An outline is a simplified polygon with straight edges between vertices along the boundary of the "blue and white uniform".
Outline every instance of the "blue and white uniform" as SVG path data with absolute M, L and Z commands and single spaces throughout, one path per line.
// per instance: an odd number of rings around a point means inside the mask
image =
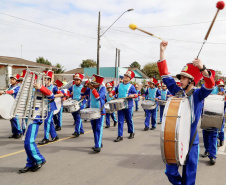
M 141 92 L 138 90 L 136 90 L 136 95 L 137 93 L 138 97 L 134 99 L 135 104 L 135 108 L 137 112 L 139 108 L 138 106 L 138 102 L 139 104 Z
M 161 90 L 160 93 L 161 93 L 160 98 L 161 100 L 165 100 L 165 101 L 169 98 L 167 96 L 172 94 L 167 90 L 167 89 L 165 90 Z M 162 122 L 162 118 L 165 106 L 166 105 L 160 105 L 160 122 Z
M 89 96 L 89 107 L 92 108 L 97 108 L 101 109 L 104 105 L 105 103 L 105 99 L 106 89 L 104 85 L 100 85 L 97 89 L 94 89 L 92 90 L 88 88 L 83 88 L 82 92 L 82 96 Z M 102 144 L 103 129 L 103 125 L 105 116 L 105 108 L 103 108 L 101 112 L 101 116 L 99 119 L 91 120 L 91 123 L 93 131 L 94 136 L 95 148 L 101 148 Z
M 128 100 L 128 104 L 127 108 L 123 109 L 118 111 L 118 137 L 122 137 L 123 135 L 124 118 L 125 118 L 127 123 L 128 129 L 128 133 L 134 133 L 134 125 L 132 117 L 133 111 L 133 99 L 131 98 L 129 99 Z M 137 93 L 135 87 L 130 83 L 120 83 L 115 89 L 113 92 L 113 93 L 118 94 L 118 98 L 123 98 L 127 97 L 132 94 L 136 94 Z
M 182 178 L 178 171 L 178 167 L 175 163 L 175 165 L 170 165 L 166 164 L 166 169 L 165 173 L 172 184 L 177 185 L 181 184 L 186 185 L 191 185 L 195 184 L 196 174 L 199 155 L 199 137 L 198 133 L 197 133 L 189 154 L 185 165 L 183 167 L 183 171 Z M 199 120 L 201 115 L 203 104 L 203 100 L 212 92 L 214 84 L 214 80 L 212 76 L 208 77 L 207 77 L 203 75 L 203 76 L 205 83 L 200 89 L 196 88 L 195 87 L 193 93 L 190 97 L 189 95 L 190 106 L 191 104 L 192 120 L 191 126 L 190 141 L 190 143 L 196 131 L 198 123 Z M 174 95 L 181 90 L 181 88 L 177 86 L 175 81 L 169 73 L 167 67 L 166 60 L 164 60 L 159 62 L 158 61 L 158 65 L 159 71 L 164 83 L 167 87 L 171 94 Z
M 75 128 L 75 132 L 78 134 L 84 133 L 83 127 L 82 120 L 80 116 L 80 110 L 84 109 L 84 105 L 85 101 L 84 99 L 83 102 L 80 103 L 80 109 L 77 111 L 72 113 L 72 115 L 74 119 Z M 69 90 L 71 94 L 73 91 L 72 98 L 74 100 L 80 101 L 81 99 L 81 91 L 83 87 L 83 85 L 82 84 L 78 85 L 73 84 L 75 85 L 71 86 L 68 90 Z
M 63 107 L 63 102 L 62 102 L 60 110 L 57 114 L 53 115 L 53 119 L 54 123 L 56 126 L 57 127 L 62 127 L 62 121 Z M 63 90 L 59 90 L 64 94 L 67 93 L 62 89 Z M 62 100 L 64 97 L 61 97 Z
M 110 115 L 111 117 L 115 124 L 116 122 L 117 124 L 117 119 L 115 115 L 115 112 L 111 113 L 106 113 L 106 125 L 109 126 L 110 126 Z M 107 92 L 106 96 L 106 100 L 107 102 L 114 99 L 114 96 L 110 97 L 109 96 L 109 92 Z
M 145 124 L 145 128 L 149 128 L 150 122 L 150 117 L 151 119 L 152 128 L 156 128 L 157 118 L 157 108 L 158 104 L 155 109 L 151 110 L 144 110 L 146 113 Z M 148 88 L 145 93 L 145 99 L 153 101 L 160 96 L 160 92 L 159 92 L 158 88 L 154 87 L 156 88 Z

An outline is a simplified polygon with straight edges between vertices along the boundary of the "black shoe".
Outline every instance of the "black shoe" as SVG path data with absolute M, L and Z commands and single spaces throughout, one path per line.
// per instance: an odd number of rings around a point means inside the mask
M 146 127 L 145 126 L 144 131 L 148 131 L 149 129 L 150 128 Z
M 31 171 L 33 167 L 27 167 L 25 166 L 24 168 L 19 170 L 19 173 L 25 173 Z
M 80 134 L 84 134 L 84 132 L 80 132 Z
M 21 138 L 22 134 L 16 134 L 14 138 L 17 139 Z
M 48 142 L 54 142 L 60 139 L 59 138 L 57 135 L 55 138 L 51 138 L 53 139 Z
M 60 131 L 61 129 L 61 127 L 55 127 L 56 132 L 57 131 Z
M 95 150 L 95 146 L 91 148 L 91 149 Z M 103 148 L 103 144 L 101 144 L 101 148 Z
M 118 136 L 114 141 L 117 142 L 119 142 L 123 140 L 123 137 Z
M 210 164 L 213 165 L 216 163 L 216 159 L 214 158 L 210 158 Z
M 101 148 L 94 147 L 94 149 L 93 150 L 98 153 L 99 152 L 101 151 Z
M 80 134 L 75 132 L 71 135 L 74 135 L 75 138 L 79 137 Z
M 127 138 L 130 139 L 134 138 L 135 134 L 136 133 L 130 133 L 130 136 Z
M 109 128 L 111 126 L 105 126 L 105 128 Z
M 13 134 L 8 137 L 9 138 L 15 138 L 15 135 L 17 134 Z
M 158 124 L 162 124 L 162 122 L 158 122 Z
M 43 139 L 42 141 L 37 144 L 42 145 L 49 143 L 49 139 Z
M 114 128 L 117 124 L 117 122 L 114 122 Z
M 30 170 L 33 172 L 35 172 L 39 170 L 46 162 L 45 160 L 43 163 L 37 164 Z
M 205 153 L 200 156 L 204 158 L 209 156 L 209 152 L 203 152 Z
M 220 147 L 224 145 L 224 141 L 220 141 L 217 146 Z
M 154 127 L 150 128 L 150 130 L 155 130 L 156 128 L 157 127 Z

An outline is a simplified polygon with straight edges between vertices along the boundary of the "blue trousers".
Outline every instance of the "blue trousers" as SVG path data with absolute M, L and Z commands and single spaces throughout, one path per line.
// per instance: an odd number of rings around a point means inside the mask
M 134 125 L 132 117 L 133 111 L 133 107 L 132 107 L 128 109 L 123 109 L 118 111 L 118 136 L 122 137 L 123 135 L 124 119 L 126 119 L 128 129 L 128 133 L 134 133 Z
M 73 112 L 72 115 L 74 119 L 75 127 L 75 132 L 79 134 L 82 133 L 84 133 L 83 127 L 82 120 L 80 116 L 80 111 L 75 111 L 77 112 Z
M 218 133 L 218 129 L 214 129 L 213 131 L 203 130 L 203 139 L 204 143 L 205 151 L 210 153 L 211 154 L 207 157 L 211 158 L 215 158 L 216 160 L 217 148 L 217 143 Z
M 135 109 L 137 112 L 139 108 L 138 105 L 139 101 L 137 100 L 135 100 Z
M 35 141 L 36 138 L 38 133 L 39 125 L 38 123 L 29 124 L 26 135 L 24 143 L 24 147 L 27 155 L 27 162 L 26 166 L 28 167 L 32 167 L 37 164 L 41 163 L 45 161 L 45 159 L 40 153 L 39 149 L 38 149 L 36 144 Z
M 62 127 L 62 120 L 63 106 L 62 106 L 60 110 L 57 114 L 53 115 L 54 124 L 58 127 Z
M 223 119 L 223 123 L 221 129 L 219 133 L 219 139 L 220 141 L 224 141 L 225 138 L 224 133 L 225 119 L 224 117 Z
M 193 144 L 190 151 L 189 156 L 185 165 L 183 166 L 182 177 L 181 176 L 178 171 L 178 167 L 175 163 L 175 165 L 170 165 L 166 164 L 166 168 L 165 173 L 167 176 L 170 182 L 174 185 L 195 185 L 197 167 L 198 163 L 199 151 L 199 144 Z
M 17 115 L 16 117 L 15 117 L 10 120 L 11 124 L 12 133 L 15 134 L 22 134 L 22 132 L 18 117 Z
M 162 122 L 162 118 L 165 106 L 166 105 L 160 105 L 160 122 Z
M 103 127 L 104 119 L 105 115 L 102 115 L 99 119 L 91 120 L 92 130 L 93 130 L 94 138 L 95 147 L 97 148 L 101 148 L 102 143 Z
M 145 123 L 145 128 L 149 128 L 150 123 L 150 119 L 151 117 L 151 121 L 152 127 L 156 127 L 157 119 L 157 108 L 156 108 L 152 110 L 145 110 L 146 114 Z
M 22 118 L 22 128 L 23 136 L 26 130 L 28 119 L 24 118 Z
M 111 117 L 115 124 L 116 121 L 117 123 L 117 117 L 116 119 L 115 113 L 111 113 L 111 114 L 110 113 L 106 113 L 106 125 L 109 126 L 110 126 L 110 116 L 112 116 Z
M 55 128 L 53 122 L 53 111 L 49 111 L 47 114 L 47 117 L 44 122 L 44 139 L 49 139 L 49 133 L 53 139 L 54 138 L 58 135 L 57 134 L 55 130 Z

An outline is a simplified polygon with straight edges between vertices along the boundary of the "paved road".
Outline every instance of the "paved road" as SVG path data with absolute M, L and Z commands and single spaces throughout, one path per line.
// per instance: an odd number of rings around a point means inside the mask
M 90 149 L 94 144 L 91 126 L 89 122 L 84 123 L 85 134 L 77 138 L 70 138 L 73 131 L 73 120 L 71 114 L 63 113 L 63 129 L 58 132 L 60 140 L 54 143 L 42 146 L 39 148 L 47 161 L 41 170 L 35 173 L 31 172 L 24 174 L 18 174 L 18 170 L 26 165 L 26 155 L 23 149 L 23 144 L 22 140 L 8 139 L 10 132 L 10 125 L 8 120 L 0 120 L 0 184 L 3 185 L 13 184 L 34 185 L 46 184 L 51 185 L 66 185 L 70 184 L 81 185 L 91 184 L 96 185 L 128 185 L 165 184 L 169 183 L 164 173 L 165 166 L 161 159 L 160 146 L 160 125 L 157 125 L 157 129 L 153 131 L 143 131 L 145 117 L 142 109 L 134 113 L 135 133 L 135 138 L 131 140 L 127 139 L 128 134 L 126 124 L 124 131 L 124 141 L 117 143 L 113 142 L 117 135 L 117 127 L 104 128 L 103 135 L 103 148 L 101 153 L 95 153 Z M 226 162 L 225 146 L 220 148 L 216 165 L 210 166 L 207 159 L 200 158 L 198 168 L 196 184 L 200 185 L 221 184 L 225 184 L 226 180 L 225 170 Z M 199 128 L 200 142 L 200 153 L 204 153 L 201 130 Z M 41 125 L 37 139 L 37 142 L 41 140 L 43 136 L 43 125 Z

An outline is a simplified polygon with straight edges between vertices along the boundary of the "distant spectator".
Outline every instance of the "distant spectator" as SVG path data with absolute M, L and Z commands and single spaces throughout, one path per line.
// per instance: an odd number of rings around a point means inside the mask
M 64 86 L 68 83 L 66 79 L 65 77 L 62 83 L 63 83 L 63 87 Z

